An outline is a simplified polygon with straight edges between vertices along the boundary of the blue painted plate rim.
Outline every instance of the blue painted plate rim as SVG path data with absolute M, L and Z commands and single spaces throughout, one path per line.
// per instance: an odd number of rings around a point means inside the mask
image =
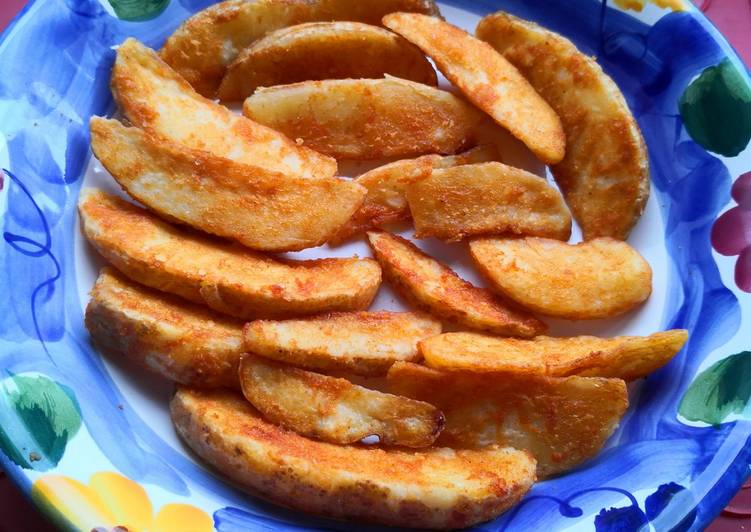
M 710 513 L 719 514 L 732 497 L 743 482 L 749 475 L 749 465 L 751 461 L 751 446 L 747 443 L 743 452 L 739 453 L 734 461 L 729 464 L 721 478 L 716 483 L 715 488 L 721 489 L 721 494 L 713 493 Z M 747 81 L 751 84 L 751 80 L 748 74 L 748 68 L 743 62 L 739 55 L 716 27 L 699 9 L 692 5 L 690 9 L 696 18 L 712 36 L 716 43 L 722 48 L 724 53 L 736 64 L 742 66 L 741 70 Z M 12 34 L 20 22 L 27 16 L 29 12 L 40 0 L 31 0 L 12 20 L 0 37 L 0 45 Z M 5 468 L 8 475 L 21 489 L 25 496 L 30 496 L 30 485 L 29 478 L 20 468 L 11 467 Z M 481 4 L 486 4 L 490 2 L 472 2 L 464 0 L 448 0 L 444 3 L 465 9 L 469 11 L 485 13 L 487 10 L 476 7 Z M 694 523 L 696 527 L 704 528 L 712 519 L 707 517 Z M 0 459 L 4 466 L 8 464 L 4 454 Z M 697 506 L 705 501 L 696 501 Z

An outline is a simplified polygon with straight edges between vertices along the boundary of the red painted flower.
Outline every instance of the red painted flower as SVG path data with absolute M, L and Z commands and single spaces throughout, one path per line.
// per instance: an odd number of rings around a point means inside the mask
M 716 222 L 712 231 L 712 245 L 718 253 L 728 256 L 739 255 L 735 270 L 735 282 L 742 291 L 751 292 L 751 172 L 742 175 L 735 183 L 731 195 L 739 205 L 724 213 Z

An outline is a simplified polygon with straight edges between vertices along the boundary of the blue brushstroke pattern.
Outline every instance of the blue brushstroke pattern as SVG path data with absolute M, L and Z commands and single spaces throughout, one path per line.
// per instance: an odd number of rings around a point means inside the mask
M 629 15 L 600 5 L 596 0 L 504 0 L 448 1 L 479 15 L 502 8 L 569 36 L 586 54 L 598 54 L 601 65 L 619 83 L 645 134 L 651 157 L 653 180 L 665 223 L 666 246 L 673 265 L 663 326 L 690 329 L 691 341 L 670 366 L 645 380 L 630 412 L 603 454 L 565 477 L 537 484 L 521 506 L 491 523 L 478 526 L 477 530 L 522 530 L 577 525 L 591 527 L 614 522 L 613 516 L 636 516 L 633 492 L 660 486 L 645 504 L 646 516 L 676 530 L 691 520 L 690 528 L 700 530 L 720 511 L 747 473 L 751 452 L 749 423 L 727 423 L 716 429 L 684 426 L 676 418 L 677 405 L 705 356 L 737 333 L 741 312 L 735 296 L 723 285 L 711 254 L 709 229 L 728 199 L 731 177 L 722 163 L 688 139 L 678 115 L 677 101 L 688 82 L 704 68 L 718 63 L 730 52 L 715 41 L 713 28 L 690 13 L 669 13 L 651 28 Z M 156 48 L 192 11 L 209 4 L 208 0 L 172 1 L 166 11 L 149 23 L 127 23 L 108 16 L 97 0 L 32 1 L 21 23 L 17 22 L 0 39 L 3 75 L 0 79 L 0 127 L 8 146 L 9 175 L 5 182 L 6 208 L 2 218 L 4 244 L 0 246 L 0 292 L 10 296 L 0 298 L 0 368 L 6 372 L 38 371 L 76 390 L 88 431 L 115 468 L 131 478 L 183 494 L 198 490 L 228 506 L 214 514 L 217 529 L 347 529 L 345 524 L 305 517 L 247 496 L 211 476 L 165 442 L 134 413 L 115 386 L 91 346 L 82 323 L 74 266 L 75 203 L 88 156 L 88 118 L 113 110 L 107 81 L 115 52 L 109 48 L 131 35 Z M 0 463 L 26 489 L 30 481 L 2 455 Z M 709 487 L 701 473 L 720 480 Z M 632 513 L 608 512 L 610 508 L 630 508 Z M 678 481 L 686 489 L 674 491 Z
M 631 532 L 636 531 L 648 526 L 648 519 L 638 505 L 631 505 L 631 506 L 603 509 L 600 512 L 594 519 L 594 525 L 597 532 Z
M 329 528 L 313 528 L 310 523 L 303 526 L 299 526 L 282 522 L 257 514 L 253 514 L 238 508 L 227 507 L 216 511 L 213 516 L 215 530 L 218 532 L 243 532 L 248 530 L 249 525 L 252 525 L 254 530 L 273 532 L 279 530 L 280 526 L 287 530 L 299 531 L 301 530 L 321 532 L 333 529 Z
M 639 506 L 637 501 L 629 491 L 619 488 L 603 486 L 594 488 L 579 490 L 564 498 L 552 495 L 534 495 L 528 496 L 519 504 L 508 512 L 501 521 L 500 532 L 505 532 L 512 527 L 517 528 L 517 514 L 534 502 L 555 503 L 546 505 L 558 511 L 562 517 L 577 518 L 585 514 L 582 508 L 576 505 L 576 501 L 586 500 L 591 503 L 594 495 L 609 495 L 616 494 L 628 501 L 630 505 L 623 507 L 602 508 L 595 518 L 594 525 L 597 532 L 628 532 L 638 530 L 643 526 L 649 524 L 646 516 Z
M 9 179 L 9 186 L 13 185 L 12 190 L 19 190 L 23 197 L 15 199 L 18 203 L 23 205 L 25 200 L 27 204 L 28 212 L 32 213 L 30 225 L 36 225 L 36 230 L 32 233 L 41 233 L 41 239 L 37 240 L 32 237 L 14 232 L 6 228 L 14 228 L 13 220 L 9 219 L 2 234 L 3 239 L 10 248 L 24 257 L 31 259 L 50 259 L 52 272 L 46 273 L 49 268 L 37 268 L 27 272 L 8 272 L 11 276 L 15 273 L 33 282 L 37 281 L 37 277 L 42 276 L 34 286 L 30 296 L 23 294 L 29 298 L 29 314 L 33 327 L 29 332 L 28 321 L 25 332 L 38 338 L 43 348 L 47 352 L 45 342 L 59 340 L 62 336 L 64 331 L 62 322 L 48 321 L 53 326 L 42 328 L 39 323 L 40 315 L 40 308 L 44 308 L 49 314 L 57 310 L 59 314 L 62 301 L 52 301 L 58 305 L 51 304 L 52 298 L 56 281 L 60 278 L 61 272 L 59 261 L 51 250 L 52 243 L 47 218 L 33 198 L 27 187 L 11 172 L 7 170 L 2 171 Z M 12 296 L 5 301 L 11 302 L 15 300 L 13 291 L 7 291 Z M 20 308 L 25 307 L 26 301 L 20 301 L 25 304 Z M 12 191 L 9 187 L 9 196 Z M 25 323 L 21 322 L 22 328 Z
M 660 485 L 655 492 L 646 498 L 645 503 L 645 507 L 646 515 L 649 520 L 654 522 L 669 505 L 672 501 L 681 495 L 685 495 L 687 492 L 686 488 L 674 482 Z M 669 532 L 683 532 L 690 529 L 696 517 L 696 511 L 690 511 L 685 519 L 670 529 Z

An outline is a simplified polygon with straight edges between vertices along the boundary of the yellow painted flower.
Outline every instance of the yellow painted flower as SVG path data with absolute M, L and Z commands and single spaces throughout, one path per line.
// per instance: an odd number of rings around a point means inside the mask
M 31 495 L 35 503 L 55 517 L 58 522 L 68 524 L 68 528 L 89 531 L 96 529 L 111 530 L 120 527 L 130 532 L 209 532 L 213 530 L 213 524 L 210 516 L 203 511 L 191 505 L 174 503 L 163 505 L 155 515 L 152 504 L 144 488 L 137 483 L 117 473 L 111 472 L 98 472 L 91 477 L 87 485 L 69 477 L 58 475 L 46 475 L 36 480 L 32 487 Z
M 686 10 L 685 0 L 614 0 L 616 5 L 622 9 L 631 10 L 639 12 L 643 9 L 648 1 L 664 9 L 670 9 L 674 11 L 682 11 Z

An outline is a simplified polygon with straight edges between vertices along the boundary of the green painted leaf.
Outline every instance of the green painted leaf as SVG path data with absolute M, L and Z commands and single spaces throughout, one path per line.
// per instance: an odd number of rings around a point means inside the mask
M 4 380 L 0 385 L 0 447 L 11 460 L 21 467 L 41 471 L 46 471 L 55 467 L 62 457 L 69 441 L 79 430 L 81 423 L 80 407 L 71 389 L 42 376 L 16 375 Z
M 165 10 L 171 0 L 108 0 L 118 18 L 127 21 L 143 21 L 155 18 Z
M 687 88 L 682 95 L 679 102 L 680 115 L 691 138 L 707 150 L 729 157 L 739 154 L 748 144 L 751 139 L 751 89 L 741 74 L 727 58 L 716 66 L 705 69 Z
M 680 414 L 685 418 L 692 421 L 701 421 L 714 425 L 718 425 L 729 415 L 735 413 L 742 413 L 751 399 L 751 352 L 746 351 L 731 356 L 716 363 L 698 375 L 685 394 L 681 402 L 679 409 Z

